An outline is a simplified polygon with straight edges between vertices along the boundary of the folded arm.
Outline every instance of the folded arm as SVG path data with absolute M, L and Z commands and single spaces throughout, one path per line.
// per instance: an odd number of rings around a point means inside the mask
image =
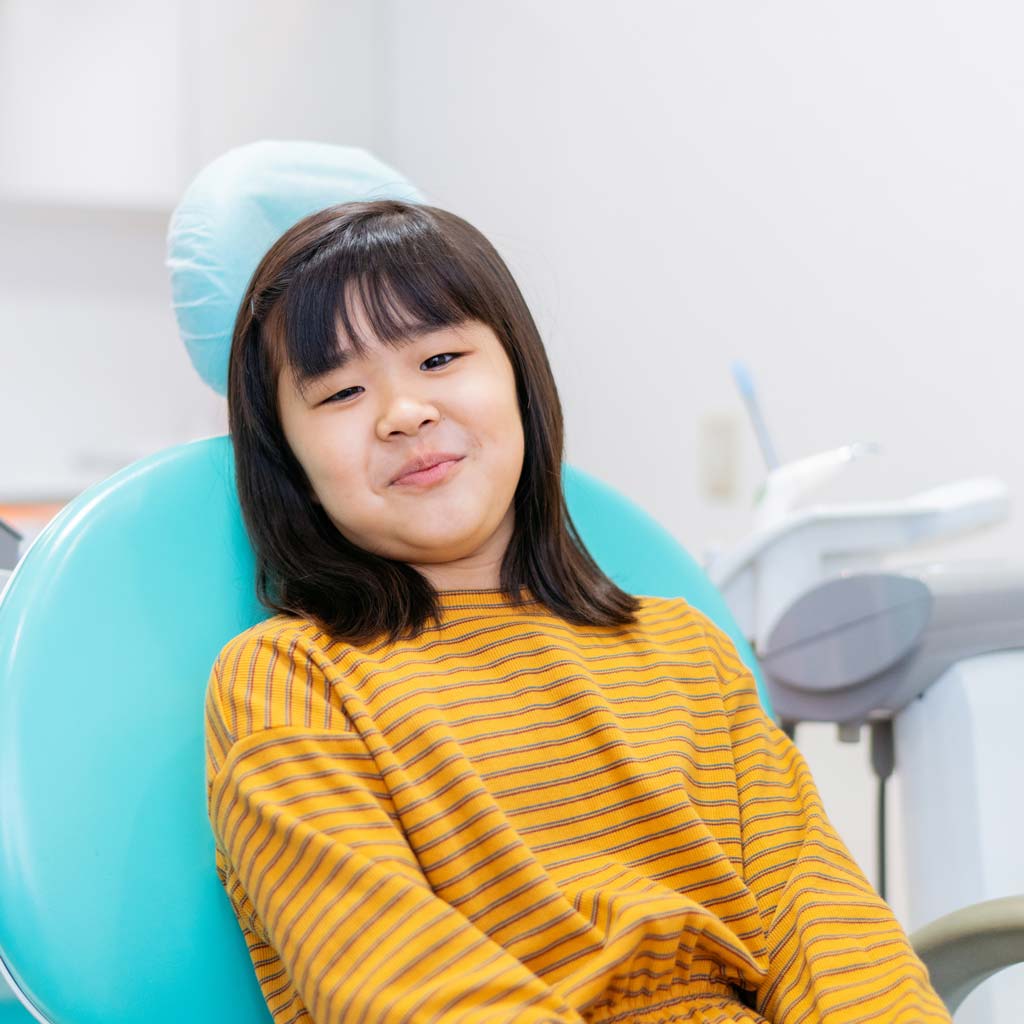
M 583 1024 L 582 1018 L 546 982 L 433 891 L 403 831 L 388 788 L 361 736 L 344 725 L 344 716 L 304 704 L 309 693 L 327 694 L 314 664 L 296 665 L 304 656 L 294 643 L 267 635 L 248 642 L 237 658 L 242 685 L 225 685 L 216 671 L 208 694 L 209 814 L 217 845 L 218 870 L 239 919 L 264 995 L 278 1020 L 294 1020 L 299 998 L 316 1024 L 347 1020 L 389 1024 Z M 288 719 L 295 724 L 277 724 L 292 678 L 302 682 Z

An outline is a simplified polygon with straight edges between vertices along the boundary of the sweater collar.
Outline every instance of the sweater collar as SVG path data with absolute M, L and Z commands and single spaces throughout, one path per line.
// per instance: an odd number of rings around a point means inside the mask
M 448 609 L 455 608 L 483 608 L 514 607 L 511 598 L 500 588 L 465 589 L 464 588 L 439 590 L 435 592 L 440 606 Z M 521 594 L 525 602 L 530 605 L 538 604 L 529 588 L 523 586 Z

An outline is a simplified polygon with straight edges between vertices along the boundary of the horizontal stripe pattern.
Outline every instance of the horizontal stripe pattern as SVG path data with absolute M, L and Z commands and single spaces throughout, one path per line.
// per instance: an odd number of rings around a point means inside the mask
M 643 597 L 635 626 L 594 627 L 569 624 L 533 600 L 515 607 L 498 590 L 441 592 L 442 619 L 414 640 L 356 646 L 335 641 L 307 620 L 277 615 L 229 641 L 213 667 L 206 695 L 207 796 L 218 873 L 247 942 L 257 980 L 277 1024 L 306 1020 L 368 1024 L 709 1024 L 713 1021 L 786 1024 L 927 1023 L 951 1021 L 889 907 L 878 897 L 832 828 L 801 753 L 763 713 L 750 675 L 726 634 L 681 598 Z

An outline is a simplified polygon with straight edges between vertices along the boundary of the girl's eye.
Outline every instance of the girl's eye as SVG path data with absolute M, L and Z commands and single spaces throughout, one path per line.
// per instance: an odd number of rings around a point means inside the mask
M 325 401 L 328 403 L 333 403 L 339 400 L 341 396 L 347 397 L 349 392 L 355 391 L 357 388 L 349 388 L 338 392 L 331 396 Z
M 460 354 L 454 353 L 442 353 L 431 357 L 424 361 L 424 364 L 428 363 L 433 359 L 439 359 L 446 355 L 451 357 L 450 361 L 437 365 L 440 366 L 445 366 L 455 359 L 459 358 Z
M 449 357 L 445 362 L 436 364 L 428 369 L 435 369 L 450 365 L 450 363 L 461 356 L 461 353 L 441 353 L 430 357 L 421 365 L 425 366 L 433 360 Z M 327 399 L 327 403 L 332 403 L 343 402 L 348 397 L 349 393 L 358 390 L 358 388 L 348 388 L 336 393 Z

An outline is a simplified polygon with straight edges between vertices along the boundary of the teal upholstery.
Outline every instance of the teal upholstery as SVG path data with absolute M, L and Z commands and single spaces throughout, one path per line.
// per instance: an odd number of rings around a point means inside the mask
M 270 1020 L 231 908 L 214 871 L 214 845 L 205 809 L 203 699 L 210 669 L 224 642 L 270 614 L 254 598 L 254 560 L 237 505 L 230 439 L 217 437 L 172 448 L 131 465 L 73 500 L 39 535 L 19 565 L 0 603 L 0 956 L 42 1018 L 55 1024 L 240 1024 Z M 751 651 L 720 597 L 697 565 L 667 532 L 628 500 L 584 472 L 566 465 L 563 486 L 579 534 L 604 570 L 631 593 L 685 597 L 725 629 L 756 673 Z
M 0 992 L 0 1024 L 29 1024 L 33 1021 L 33 1017 L 23 1006 L 11 992 Z

